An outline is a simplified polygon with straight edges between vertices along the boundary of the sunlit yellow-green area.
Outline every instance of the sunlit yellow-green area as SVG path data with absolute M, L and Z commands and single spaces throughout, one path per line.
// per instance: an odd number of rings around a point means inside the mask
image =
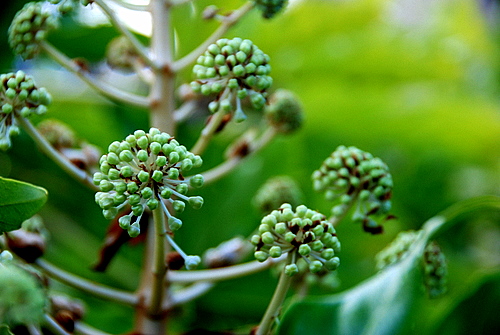
M 385 223 L 385 234 L 372 236 L 347 219 L 337 229 L 342 246 L 339 287 L 332 291 L 319 288 L 312 289 L 312 294 L 330 294 L 350 288 L 376 273 L 374 256 L 402 230 L 417 229 L 428 219 L 458 201 L 481 195 L 500 195 L 500 128 L 498 31 L 492 13 L 478 0 L 435 1 L 383 0 L 317 1 L 294 1 L 286 11 L 267 21 L 257 12 L 251 12 L 225 36 L 248 38 L 271 57 L 273 88 L 288 88 L 300 98 L 306 114 L 305 126 L 297 133 L 279 137 L 259 154 L 250 158 L 227 177 L 202 189 L 206 204 L 200 211 L 188 210 L 182 214 L 184 225 L 175 237 L 188 253 L 198 254 L 236 235 L 248 237 L 257 226 L 261 215 L 252 205 L 252 198 L 260 186 L 270 177 L 287 174 L 294 178 L 302 188 L 304 205 L 329 215 L 329 203 L 311 189 L 311 174 L 338 145 L 356 146 L 381 158 L 389 165 L 394 181 L 392 213 L 397 217 Z M 49 260 L 81 275 L 129 290 L 136 289 L 142 253 L 141 244 L 124 246 L 105 274 L 93 272 L 90 268 L 95 263 L 108 226 L 95 202 L 93 193 L 74 182 L 38 152 L 30 139 L 24 134 L 15 139 L 12 150 L 0 154 L 0 175 L 30 182 L 49 189 L 49 201 L 41 213 L 52 236 L 47 255 Z M 500 215 L 493 212 L 467 215 L 438 241 L 448 258 L 450 275 L 447 295 L 435 300 L 423 299 L 412 317 L 420 334 L 493 334 L 499 329 L 497 316 L 500 299 Z M 81 137 L 105 150 L 112 140 L 121 140 L 136 129 L 149 127 L 147 113 L 143 110 L 116 104 L 99 97 L 47 59 L 25 62 L 13 57 L 2 36 L 0 59 L 1 73 L 21 68 L 52 92 L 54 101 L 47 115 L 70 124 Z M 176 331 L 204 328 L 218 330 L 257 324 L 271 297 L 277 278 L 277 272 L 268 271 L 245 278 L 221 283 L 205 296 L 178 310 L 172 325 Z M 60 29 L 49 36 L 49 40 L 72 58 L 81 57 L 88 60 L 90 68 L 98 73 L 107 42 L 118 34 L 111 26 L 101 25 L 90 28 L 68 18 Z M 204 7 L 214 2 L 199 0 L 175 9 L 173 20 L 176 57 L 187 54 L 215 30 L 218 23 L 199 19 Z M 54 285 L 54 289 L 78 296 L 88 304 L 86 322 L 110 332 L 127 332 L 133 323 L 132 310 L 82 295 L 61 285 Z M 225 146 L 248 126 L 260 123 L 261 113 L 251 113 L 246 125 L 230 125 L 215 140 L 203 157 L 207 169 L 222 161 Z M 195 142 L 206 118 L 197 117 L 179 126 L 176 136 L 189 147 Z M 0 27 L 6 31 L 11 18 L 25 1 L 11 1 L 1 15 Z M 243 0 L 214 1 L 224 12 L 237 8 Z M 117 86 L 133 82 L 128 76 L 114 74 L 109 77 Z M 178 77 L 179 85 L 192 80 L 189 68 Z M 130 84 L 126 87 L 145 95 L 144 86 Z

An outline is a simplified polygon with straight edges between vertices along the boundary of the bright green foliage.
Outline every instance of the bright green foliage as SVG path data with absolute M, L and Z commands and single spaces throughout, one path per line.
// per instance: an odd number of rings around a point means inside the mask
M 10 325 L 25 324 L 35 324 L 41 321 L 46 303 L 46 298 L 41 287 L 36 281 L 34 276 L 8 262 L 4 262 L 4 264 L 0 263 L 0 322 Z
M 15 73 L 9 73 L 0 75 L 0 150 L 7 150 L 11 145 L 10 136 L 19 134 L 19 129 L 16 121 L 16 117 L 29 117 L 33 115 L 41 115 L 46 113 L 47 107 L 51 101 L 51 95 L 43 88 L 37 88 L 32 77 L 25 74 L 22 70 Z
M 103 214 L 106 219 L 113 219 L 126 205 L 130 205 L 132 210 L 128 215 L 120 217 L 119 221 L 122 228 L 127 229 L 130 235 L 134 237 L 138 235 L 140 231 L 139 222 L 146 208 L 153 210 L 161 206 L 169 220 L 170 230 L 178 230 L 181 224 L 180 220 L 171 215 L 165 203 L 169 203 L 178 214 L 184 210 L 186 201 L 194 208 L 200 208 L 204 202 L 201 197 L 186 197 L 189 186 L 201 187 L 203 183 L 203 178 L 200 174 L 186 179 L 184 174 L 193 168 L 200 167 L 202 163 L 202 159 L 188 151 L 167 133 L 161 132 L 155 128 L 151 128 L 148 133 L 138 130 L 121 142 L 115 141 L 109 145 L 108 154 L 102 156 L 100 160 L 100 172 L 96 172 L 93 179 L 95 184 L 99 186 L 101 191 L 96 193 L 95 198 L 97 203 L 103 210 Z
M 373 217 L 386 215 L 390 208 L 393 182 L 387 166 L 381 159 L 373 157 L 371 154 L 354 147 L 339 146 L 323 163 L 319 169 L 314 172 L 312 176 L 314 189 L 319 192 L 325 192 L 326 199 L 335 202 L 331 214 L 336 217 L 343 217 L 351 206 L 357 201 L 356 210 L 352 217 L 353 221 L 362 223 L 364 230 L 373 234 L 381 233 L 383 228 Z
M 263 218 L 259 227 L 258 234 L 252 236 L 251 241 L 255 246 L 255 256 L 257 260 L 264 261 L 269 257 L 276 258 L 286 253 L 293 254 L 293 262 L 285 266 L 285 273 L 290 276 L 298 273 L 299 269 L 296 263 L 298 258 L 305 260 L 308 265 L 311 272 L 316 273 L 324 269 L 332 271 L 338 268 L 340 260 L 336 255 L 340 250 L 340 243 L 336 235 L 336 232 L 332 224 L 326 220 L 325 216 L 302 205 L 298 206 L 294 212 L 290 204 L 284 204 L 277 210 L 275 210 Z
M 262 10 L 262 16 L 267 19 L 269 19 L 275 16 L 275 15 L 286 7 L 288 2 L 287 0 L 254 0 L 255 5 L 261 12 Z
M 435 256 L 435 246 L 429 241 L 443 233 L 449 226 L 460 222 L 457 218 L 472 211 L 488 209 L 500 209 L 500 199 L 496 197 L 489 197 L 485 196 L 460 202 L 426 222 L 419 233 L 403 235 L 397 239 L 411 241 L 406 248 L 405 257 L 349 290 L 336 294 L 327 296 L 306 298 L 294 304 L 286 312 L 281 322 L 278 334 L 327 334 L 331 335 L 342 334 L 407 334 L 416 332 L 415 326 L 421 321 L 416 311 L 417 302 L 422 292 L 422 261 L 429 258 L 429 251 Z M 443 263 L 441 255 L 438 262 L 431 261 L 441 267 Z
M 48 3 L 40 2 L 30 2 L 25 5 L 16 15 L 13 20 L 8 32 L 10 47 L 13 49 L 14 53 L 19 55 L 24 59 L 30 59 L 35 57 L 39 52 L 39 43 L 45 39 L 49 31 L 56 29 L 58 25 L 58 20 L 46 5 Z
M 239 38 L 232 39 L 221 39 L 208 47 L 206 52 L 197 59 L 197 63 L 192 70 L 197 79 L 191 83 L 193 91 L 206 95 L 217 95 L 216 99 L 209 104 L 210 111 L 214 113 L 220 110 L 232 114 L 237 123 L 247 119 L 241 107 L 241 100 L 248 97 L 252 106 L 257 109 L 263 108 L 267 97 L 267 89 L 272 85 L 272 79 L 269 75 L 271 68 L 269 64 L 270 57 L 263 53 L 252 41 Z
M 266 105 L 265 112 L 266 117 L 271 125 L 279 132 L 287 134 L 295 132 L 302 127 L 304 120 L 303 108 L 298 99 L 292 92 L 284 89 L 279 89 L 272 94 L 269 100 L 269 105 Z
M 253 200 L 254 205 L 263 213 L 267 214 L 280 206 L 284 203 L 288 203 L 293 207 L 300 205 L 303 195 L 298 185 L 295 180 L 288 176 L 277 176 L 267 180 L 258 190 Z
M 24 221 L 28 219 L 38 212 L 45 203 L 47 199 L 47 191 L 43 188 L 19 181 L 0 177 L 0 234 L 4 232 L 19 229 Z

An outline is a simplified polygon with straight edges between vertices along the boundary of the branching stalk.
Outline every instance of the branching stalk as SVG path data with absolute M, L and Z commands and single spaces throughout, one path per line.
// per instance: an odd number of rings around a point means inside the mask
M 200 155 L 204 152 L 210 142 L 216 131 L 219 126 L 221 125 L 225 112 L 221 110 L 212 115 L 208 123 L 202 131 L 199 138 L 193 147 L 190 151 L 195 154 Z
M 46 314 L 43 317 L 44 324 L 53 334 L 58 335 L 71 335 L 71 334 L 62 328 L 50 315 Z
M 210 282 L 199 282 L 178 291 L 172 293 L 172 297 L 165 303 L 164 308 L 167 309 L 186 303 L 195 299 L 206 293 L 214 287 L 214 283 Z
M 178 60 L 173 64 L 172 69 L 174 72 L 178 72 L 185 68 L 195 61 L 208 47 L 211 44 L 215 42 L 219 39 L 234 25 L 246 14 L 253 8 L 253 3 L 248 1 L 246 3 L 226 17 L 224 19 L 222 23 L 217 30 L 216 30 L 202 43 L 198 47 L 182 58 Z
M 270 258 L 263 262 L 251 261 L 247 263 L 212 269 L 183 271 L 169 271 L 167 275 L 167 280 L 173 283 L 189 282 L 210 281 L 214 282 L 219 281 L 233 279 L 252 274 L 268 269 L 285 258 L 284 254 L 283 256 L 276 258 Z
M 148 106 L 148 101 L 146 97 L 123 91 L 117 88 L 103 82 L 95 78 L 85 71 L 75 62 L 62 53 L 50 43 L 46 41 L 41 41 L 40 45 L 42 48 L 49 56 L 66 69 L 76 75 L 88 85 L 99 93 L 109 98 L 123 103 L 132 105 L 143 108 Z
M 135 294 L 119 290 L 100 284 L 91 281 L 75 275 L 63 270 L 48 262 L 42 259 L 38 259 L 35 263 L 36 266 L 46 274 L 52 278 L 72 287 L 76 288 L 82 291 L 104 299 L 128 305 L 133 305 L 137 304 L 138 300 Z
M 118 0 L 111 0 L 115 3 L 124 8 L 136 11 L 147 11 L 148 9 L 148 5 L 139 5 L 130 3 L 126 1 Z
M 21 117 L 17 119 L 23 128 L 30 136 L 38 146 L 42 152 L 55 162 L 58 166 L 72 177 L 86 186 L 94 190 L 98 190 L 97 186 L 93 184 L 92 177 L 85 171 L 80 169 L 75 165 L 73 164 L 50 144 L 45 137 L 43 137 L 35 127 L 26 118 Z

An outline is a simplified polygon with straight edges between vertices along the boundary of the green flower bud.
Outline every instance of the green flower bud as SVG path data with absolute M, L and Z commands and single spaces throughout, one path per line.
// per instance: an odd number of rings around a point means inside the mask
M 269 123 L 279 131 L 279 132 L 287 134 L 292 133 L 299 129 L 302 125 L 304 120 L 304 115 L 302 107 L 300 103 L 293 93 L 287 90 L 279 89 L 271 97 L 268 105 L 265 110 L 265 113 Z
M 290 276 L 290 277 L 298 273 L 299 271 L 298 266 L 295 264 L 288 264 L 290 265 L 286 265 L 284 269 L 284 273 L 288 276 Z
M 45 6 L 43 2 L 29 2 L 16 14 L 9 28 L 8 33 L 9 43 L 10 47 L 24 59 L 30 59 L 35 57 L 40 51 L 39 43 L 43 37 L 45 37 L 48 32 L 57 28 L 58 24 L 58 17 L 51 13 L 50 9 Z
M 175 231 L 181 228 L 182 224 L 182 221 L 177 218 L 173 217 L 170 217 L 168 220 L 168 224 L 170 229 L 173 231 Z
M 323 163 L 321 167 L 312 174 L 314 189 L 319 192 L 324 192 L 327 199 L 334 202 L 332 209 L 332 216 L 342 217 L 355 202 L 357 210 L 353 213 L 352 220 L 362 223 L 364 230 L 373 234 L 381 233 L 383 229 L 379 222 L 387 220 L 390 207 L 390 199 L 392 191 L 392 178 L 386 165 L 379 158 L 375 158 L 370 154 L 353 147 L 339 146 Z
M 267 253 L 263 251 L 257 251 L 254 253 L 254 257 L 260 262 L 266 261 L 269 256 L 268 253 Z
M 190 197 L 188 200 L 189 205 L 193 208 L 196 209 L 200 209 L 202 206 L 204 202 L 203 198 L 199 196 L 194 196 L 196 197 Z
M 185 266 L 187 270 L 192 270 L 198 267 L 201 261 L 201 258 L 198 256 L 187 256 L 185 259 Z

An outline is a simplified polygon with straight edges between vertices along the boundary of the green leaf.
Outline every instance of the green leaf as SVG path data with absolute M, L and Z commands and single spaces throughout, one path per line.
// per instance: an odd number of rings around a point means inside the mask
M 323 297 L 311 297 L 295 303 L 285 312 L 278 333 L 285 334 L 398 334 L 408 332 L 411 326 L 411 315 L 417 299 L 422 293 L 422 276 L 420 268 L 420 264 L 425 246 L 432 239 L 441 234 L 458 222 L 457 218 L 467 213 L 483 209 L 500 209 L 500 197 L 486 196 L 471 199 L 460 202 L 427 221 L 422 228 L 423 232 L 410 248 L 407 256 L 397 263 L 389 267 L 351 289 L 342 293 Z
M 43 188 L 27 183 L 15 180 L 0 177 L 0 234 L 20 228 L 22 222 L 31 217 L 38 212 L 45 203 L 47 199 L 47 191 Z
M 0 324 L 0 335 L 14 335 L 10 330 L 9 326 L 5 324 Z

